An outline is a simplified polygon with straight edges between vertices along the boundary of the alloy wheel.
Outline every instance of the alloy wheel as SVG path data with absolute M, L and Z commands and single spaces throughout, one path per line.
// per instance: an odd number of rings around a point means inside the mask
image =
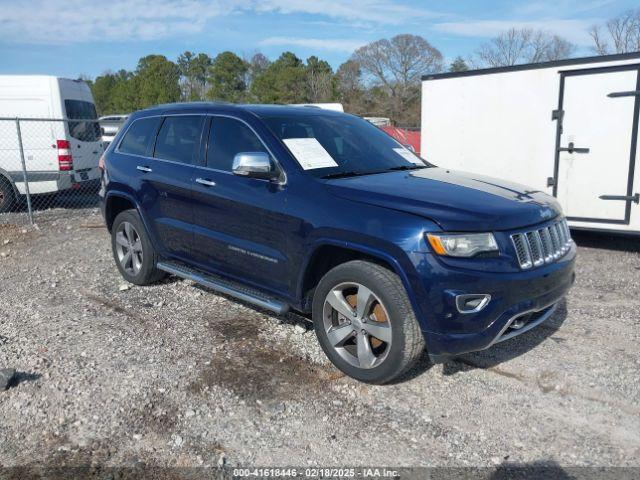
M 323 323 L 329 343 L 339 356 L 353 366 L 364 369 L 369 369 L 379 366 L 386 358 L 389 352 L 392 340 L 392 331 L 388 313 L 381 300 L 368 288 L 362 284 L 349 282 L 340 284 L 332 288 L 326 296 L 323 308 Z
M 118 226 L 115 236 L 116 247 L 116 251 L 119 263 L 125 272 L 133 276 L 137 275 L 142 267 L 143 257 L 143 251 L 141 238 L 134 226 L 130 223 L 125 221 Z

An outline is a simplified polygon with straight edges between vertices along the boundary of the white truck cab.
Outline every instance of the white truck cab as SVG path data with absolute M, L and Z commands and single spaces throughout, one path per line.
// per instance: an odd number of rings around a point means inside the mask
M 79 188 L 82 183 L 99 179 L 98 161 L 103 151 L 100 129 L 90 88 L 85 82 L 51 76 L 32 76 L 0 75 L 0 212 L 8 210 L 18 196 L 26 193 L 24 178 L 26 172 L 30 194 L 53 193 L 72 188 Z M 25 168 L 23 172 L 18 132 L 22 140 Z M 86 119 L 90 122 L 77 121 Z

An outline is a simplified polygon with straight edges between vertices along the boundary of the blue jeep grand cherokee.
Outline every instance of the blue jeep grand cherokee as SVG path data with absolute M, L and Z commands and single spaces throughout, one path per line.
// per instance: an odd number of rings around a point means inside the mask
M 426 350 L 435 362 L 465 352 L 480 350 L 526 331 L 547 319 L 573 282 L 576 250 L 557 202 L 544 193 L 489 178 L 439 168 L 425 162 L 383 132 L 356 116 L 307 107 L 252 105 L 241 106 L 205 103 L 164 105 L 132 114 L 104 155 L 101 197 L 117 266 L 125 280 L 138 285 L 152 284 L 168 273 L 193 280 L 215 290 L 280 314 L 291 308 L 312 316 L 318 340 L 330 360 L 345 373 L 364 382 L 385 383 L 399 376 Z

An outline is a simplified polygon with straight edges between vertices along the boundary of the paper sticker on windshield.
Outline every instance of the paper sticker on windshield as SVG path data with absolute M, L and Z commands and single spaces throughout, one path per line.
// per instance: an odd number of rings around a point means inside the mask
M 291 138 L 282 140 L 286 145 L 304 170 L 322 168 L 334 167 L 338 166 L 331 156 L 315 138 Z
M 402 147 L 392 149 L 406 160 L 412 163 L 419 165 L 424 165 L 424 162 L 418 157 L 413 153 L 407 149 Z

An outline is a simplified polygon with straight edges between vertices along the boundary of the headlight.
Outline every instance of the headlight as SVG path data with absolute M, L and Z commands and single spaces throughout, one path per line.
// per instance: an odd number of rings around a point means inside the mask
M 427 236 L 428 241 L 436 254 L 455 257 L 472 257 L 478 254 L 488 252 L 497 252 L 499 249 L 496 241 L 492 233 L 454 234 L 442 234 L 428 233 Z

